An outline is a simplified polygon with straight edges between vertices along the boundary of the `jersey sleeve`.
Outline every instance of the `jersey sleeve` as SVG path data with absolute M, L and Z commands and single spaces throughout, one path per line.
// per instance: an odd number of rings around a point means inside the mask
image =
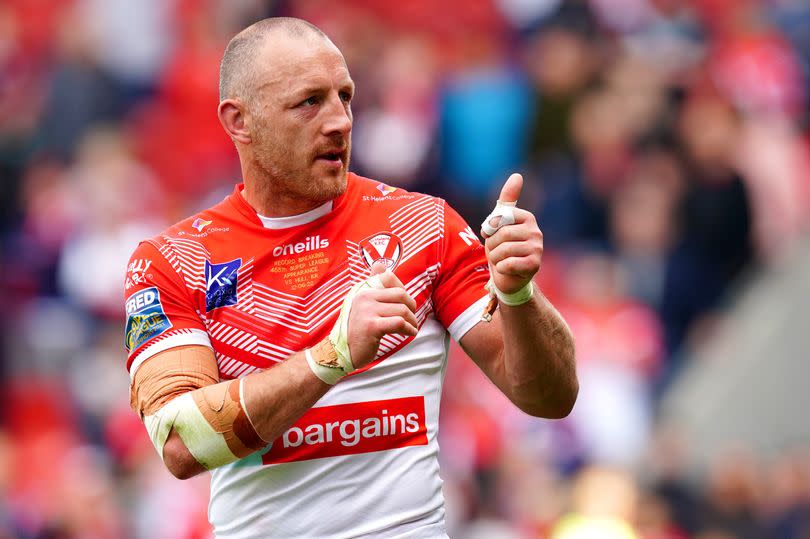
M 488 293 L 484 287 L 490 278 L 484 248 L 474 231 L 457 212 L 444 202 L 444 234 L 439 249 L 440 269 L 433 293 L 434 308 L 437 318 L 457 342 L 476 324 L 481 320 L 481 315 L 488 301 Z
M 154 244 L 150 240 L 141 243 L 131 256 L 126 272 L 124 288 L 124 302 L 126 315 L 125 346 L 128 354 L 127 367 L 132 380 L 137 369 L 144 361 L 158 353 L 177 346 L 196 345 L 212 347 L 204 325 L 198 314 L 192 297 L 181 278 Z

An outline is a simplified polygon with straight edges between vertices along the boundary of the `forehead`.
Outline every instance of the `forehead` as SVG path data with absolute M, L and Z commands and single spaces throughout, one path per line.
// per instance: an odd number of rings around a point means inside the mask
M 257 86 L 261 89 L 284 93 L 293 92 L 302 86 L 321 85 L 340 85 L 352 83 L 343 55 L 331 42 L 318 37 L 288 38 L 269 39 L 257 54 L 255 65 Z

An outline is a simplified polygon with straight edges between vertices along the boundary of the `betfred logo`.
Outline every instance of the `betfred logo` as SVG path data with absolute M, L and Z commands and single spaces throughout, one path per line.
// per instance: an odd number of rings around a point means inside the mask
M 293 254 L 299 254 L 318 249 L 324 249 L 328 247 L 329 243 L 328 239 L 317 236 L 312 236 L 306 237 L 304 241 L 278 246 L 274 248 L 272 254 L 277 257 Z
M 128 351 L 133 351 L 147 341 L 161 334 L 173 326 L 166 315 L 161 303 L 159 291 L 155 286 L 133 293 L 125 302 L 127 318 L 125 333 L 125 346 Z
M 263 464 L 272 464 L 381 451 L 410 446 L 427 445 L 424 397 L 419 396 L 312 408 L 279 438 L 275 440 L 263 457 Z

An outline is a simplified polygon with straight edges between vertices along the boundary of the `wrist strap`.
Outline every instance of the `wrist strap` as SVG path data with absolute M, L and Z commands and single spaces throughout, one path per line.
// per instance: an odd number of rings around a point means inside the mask
M 320 343 L 311 349 L 304 349 L 305 357 L 310 368 L 317 377 L 329 385 L 334 385 L 348 373 L 335 361 L 331 361 L 318 349 L 321 348 Z M 318 357 L 317 360 L 313 354 L 313 349 Z
M 365 288 L 372 288 L 381 289 L 385 287 L 377 275 L 374 275 L 354 285 L 349 291 L 341 307 L 338 318 L 329 335 L 329 340 L 337 357 L 337 365 L 342 368 L 345 373 L 349 373 L 355 370 L 351 357 L 348 339 L 348 323 L 353 300 L 358 293 Z
M 533 297 L 535 290 L 533 283 L 531 280 L 519 290 L 513 293 L 504 293 L 495 286 L 494 282 L 491 278 L 485 288 L 502 303 L 509 306 L 518 306 L 527 303 Z

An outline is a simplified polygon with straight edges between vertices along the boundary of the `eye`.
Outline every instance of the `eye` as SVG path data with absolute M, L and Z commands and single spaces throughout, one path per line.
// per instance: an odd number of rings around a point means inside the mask
M 353 96 L 352 92 L 347 91 L 343 91 L 339 94 L 341 99 L 345 102 L 349 102 L 351 101 Z
M 320 99 L 316 96 L 311 96 L 300 103 L 299 106 L 314 106 L 318 104 Z

